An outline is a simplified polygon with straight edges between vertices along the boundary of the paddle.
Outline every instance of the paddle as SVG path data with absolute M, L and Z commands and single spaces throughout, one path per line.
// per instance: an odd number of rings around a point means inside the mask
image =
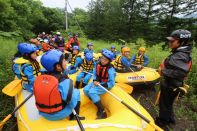
M 16 79 L 14 80 L 8 84 L 8 85 L 3 88 L 2 92 L 7 95 L 9 96 L 13 96 L 12 97 L 16 95 L 17 93 L 21 91 L 22 87 L 21 84 L 21 80 Z
M 126 92 L 129 94 L 131 94 L 133 90 L 133 87 L 127 84 L 123 83 L 115 83 L 116 85 L 120 87 Z M 83 71 L 83 72 L 88 74 L 93 75 L 93 74 L 86 71 Z
M 106 88 L 99 84 L 98 83 L 99 86 L 112 96 L 121 103 L 125 106 L 130 110 L 133 112 L 145 121 L 154 128 L 158 131 L 163 131 L 163 129 L 162 129 L 146 118 L 134 109 L 132 107 L 127 104 L 122 100 L 114 94 L 106 89 Z
M 25 104 L 25 102 L 27 102 L 33 95 L 33 93 L 31 93 L 23 102 L 16 107 L 12 113 L 11 113 L 5 118 L 0 122 L 0 131 L 2 130 L 3 126 L 14 114 L 21 106 Z
M 85 130 L 80 120 L 78 115 L 74 109 L 72 111 L 74 115 L 76 118 L 78 124 L 81 130 L 81 131 L 85 131 Z

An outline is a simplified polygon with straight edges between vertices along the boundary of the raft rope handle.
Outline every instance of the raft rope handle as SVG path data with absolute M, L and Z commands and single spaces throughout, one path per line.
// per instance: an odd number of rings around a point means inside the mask
M 107 123 L 100 123 L 98 124 L 83 124 L 84 128 L 90 128 L 94 129 L 102 127 L 115 127 L 119 128 L 128 129 L 134 130 L 143 131 L 143 128 L 140 128 L 136 126 L 126 125 L 119 124 Z M 79 127 L 77 126 L 68 126 L 70 127 L 62 128 L 61 128 L 49 130 L 47 131 L 60 131 L 64 130 L 73 131 L 78 131 L 79 129 Z

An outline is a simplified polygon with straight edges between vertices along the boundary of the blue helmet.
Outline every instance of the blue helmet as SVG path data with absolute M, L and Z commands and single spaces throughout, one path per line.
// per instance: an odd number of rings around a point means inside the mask
M 104 56 L 110 60 L 111 62 L 114 58 L 114 55 L 111 51 L 107 50 L 106 50 L 102 52 L 103 56 Z
M 78 46 L 73 46 L 73 50 L 77 50 L 80 51 L 80 47 Z
M 91 53 L 86 53 L 85 55 L 85 59 L 88 61 L 92 61 L 93 59 L 93 54 Z
M 93 43 L 89 42 L 88 44 L 87 42 L 87 48 L 89 46 L 93 46 Z
M 113 44 L 111 47 L 111 49 L 115 49 L 116 48 Z
M 41 58 L 41 63 L 46 70 L 50 72 L 54 71 L 55 65 L 56 64 L 60 62 L 60 59 L 62 55 L 63 55 L 61 51 L 57 50 L 50 50 L 44 54 Z
M 19 43 L 17 49 L 18 47 L 18 50 L 22 55 L 27 54 L 33 53 L 34 52 L 38 50 L 38 49 L 34 44 L 24 43 Z
M 107 51 L 106 47 L 105 49 L 104 47 L 101 51 L 102 54 L 104 51 Z

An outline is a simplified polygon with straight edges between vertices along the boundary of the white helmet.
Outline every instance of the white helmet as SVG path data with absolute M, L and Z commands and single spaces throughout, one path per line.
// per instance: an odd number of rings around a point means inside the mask
M 62 33 L 58 32 L 55 34 L 59 35 Z
M 49 43 L 48 39 L 44 39 L 44 43 L 48 43 L 47 44 Z

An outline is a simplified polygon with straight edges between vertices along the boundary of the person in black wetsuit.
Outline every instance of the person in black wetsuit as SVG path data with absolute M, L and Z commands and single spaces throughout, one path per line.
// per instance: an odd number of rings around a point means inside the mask
M 155 123 L 162 128 L 166 130 L 167 130 L 167 125 L 174 124 L 176 124 L 173 111 L 173 104 L 175 99 L 178 95 L 182 95 L 186 93 L 183 87 L 184 81 L 191 68 L 192 64 L 192 60 L 191 56 L 192 46 L 189 42 L 190 38 L 191 38 L 191 34 L 189 31 L 180 29 L 181 30 L 176 30 L 171 33 L 171 34 L 167 39 L 169 42 L 169 46 L 172 50 L 170 55 L 164 60 L 160 66 L 159 71 L 159 72 L 164 78 L 160 85 L 161 91 L 159 102 L 159 116 L 156 118 Z

